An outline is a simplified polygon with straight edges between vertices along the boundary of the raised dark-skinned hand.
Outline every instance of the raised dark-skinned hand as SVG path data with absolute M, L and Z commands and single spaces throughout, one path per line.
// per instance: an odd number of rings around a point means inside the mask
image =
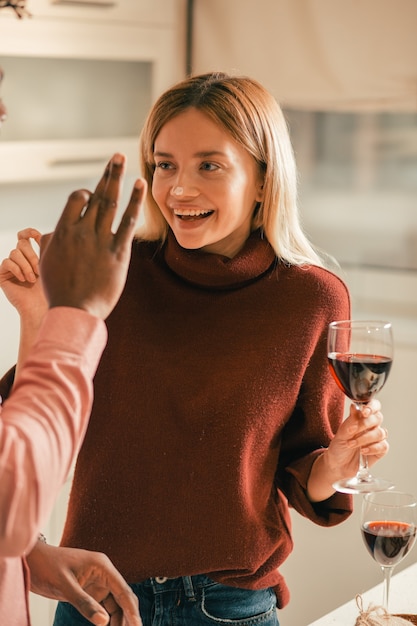
M 63 306 L 81 308 L 98 317 L 105 319 L 117 303 L 124 286 L 127 274 L 135 228 L 146 189 L 146 182 L 139 178 L 135 183 L 127 207 L 115 232 L 112 229 L 118 206 L 125 167 L 125 157 L 117 153 L 109 162 L 99 183 L 93 193 L 83 190 L 76 191 L 71 194 L 53 233 L 41 238 L 40 273 L 46 298 L 50 307 Z

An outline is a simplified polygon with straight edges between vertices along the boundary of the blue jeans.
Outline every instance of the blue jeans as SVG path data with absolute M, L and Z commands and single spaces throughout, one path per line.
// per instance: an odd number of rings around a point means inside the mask
M 139 599 L 139 609 L 144 626 L 211 626 L 215 625 L 232 626 L 279 626 L 276 608 L 276 597 L 272 588 L 255 591 L 227 586 L 215 582 L 203 574 L 172 579 L 160 578 L 151 578 L 141 583 L 130 585 Z M 72 605 L 59 602 L 53 626 L 87 626 L 92 623 L 82 617 Z

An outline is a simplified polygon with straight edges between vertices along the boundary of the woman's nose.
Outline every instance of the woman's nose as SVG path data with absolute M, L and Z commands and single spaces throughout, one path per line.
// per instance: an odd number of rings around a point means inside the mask
M 170 192 L 173 196 L 177 198 L 188 197 L 190 196 L 195 197 L 199 192 L 194 180 L 193 180 L 192 176 L 188 176 L 180 175 L 182 176 L 177 176 L 175 180 L 172 185 Z

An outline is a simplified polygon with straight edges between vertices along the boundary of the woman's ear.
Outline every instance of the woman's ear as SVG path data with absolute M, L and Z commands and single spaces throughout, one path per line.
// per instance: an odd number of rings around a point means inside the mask
M 256 201 L 258 202 L 262 202 L 264 198 L 264 183 L 263 178 L 259 183 L 257 188 Z

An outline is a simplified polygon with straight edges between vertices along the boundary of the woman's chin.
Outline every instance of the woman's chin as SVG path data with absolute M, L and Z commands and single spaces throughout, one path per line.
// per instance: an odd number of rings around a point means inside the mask
M 186 249 L 195 250 L 211 244 L 212 240 L 210 239 L 201 232 L 197 232 L 198 228 L 193 230 L 189 228 L 186 229 L 182 228 L 176 228 L 172 228 L 175 237 L 177 241 L 180 246 Z

